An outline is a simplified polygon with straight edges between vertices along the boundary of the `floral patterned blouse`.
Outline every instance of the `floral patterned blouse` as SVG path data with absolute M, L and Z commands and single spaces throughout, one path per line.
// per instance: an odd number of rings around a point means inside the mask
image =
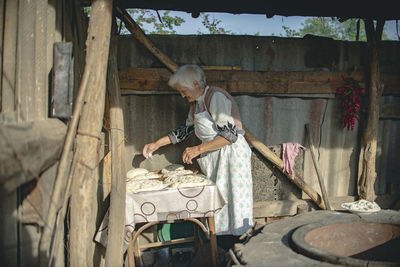
M 210 105 L 207 109 L 215 123 L 216 128 L 219 135 L 223 137 L 232 143 L 236 142 L 239 134 L 244 134 L 244 130 L 238 130 L 236 126 L 233 117 L 229 114 L 231 114 L 232 102 L 223 93 L 219 92 L 214 92 L 210 101 Z M 168 135 L 172 143 L 175 144 L 181 142 L 194 132 L 194 120 L 190 112 L 187 118 L 185 124 L 169 132 Z M 204 99 L 209 87 L 207 86 L 204 92 L 200 97 L 196 99 L 196 109 L 195 114 L 200 112 L 204 109 L 200 108 L 204 105 Z

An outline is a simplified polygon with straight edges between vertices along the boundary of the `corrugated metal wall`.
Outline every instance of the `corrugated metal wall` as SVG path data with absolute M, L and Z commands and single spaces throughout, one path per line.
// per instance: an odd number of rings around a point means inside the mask
M 329 196 L 338 196 L 355 195 L 357 188 L 357 170 L 360 145 L 358 127 L 353 132 L 341 128 L 340 121 L 340 105 L 333 95 L 297 95 L 293 96 L 273 95 L 241 95 L 235 97 L 239 105 L 244 124 L 255 136 L 269 146 L 277 145 L 286 142 L 297 142 L 307 147 L 304 124 L 309 123 L 312 129 L 314 143 L 318 151 L 318 160 Z M 336 41 L 326 38 L 289 38 L 246 36 L 200 35 L 202 36 L 150 36 L 153 42 L 163 51 L 179 64 L 194 63 L 201 65 L 241 65 L 243 70 L 258 71 L 347 71 L 364 71 L 367 67 L 367 52 L 365 43 Z M 187 104 L 177 95 L 158 95 L 146 96 L 131 95 L 123 97 L 127 142 L 127 166 L 144 166 L 155 170 L 169 162 L 180 162 L 180 154 L 184 145 L 167 147 L 160 150 L 153 160 L 145 160 L 140 154 L 144 144 L 162 136 L 186 119 Z M 376 192 L 380 194 L 387 193 L 386 183 L 400 176 L 400 171 L 395 167 L 400 158 L 395 152 L 400 143 L 400 139 L 398 122 L 385 120 L 380 123 L 378 166 L 378 178 L 376 184 Z M 119 47 L 119 67 L 162 67 L 161 63 L 130 36 L 120 38 Z M 382 46 L 380 67 L 383 72 L 399 72 L 400 68 L 399 42 L 384 42 Z M 304 160 L 304 179 L 319 192 L 318 183 L 309 151 L 305 151 Z M 399 97 L 384 97 L 382 101 L 400 102 Z

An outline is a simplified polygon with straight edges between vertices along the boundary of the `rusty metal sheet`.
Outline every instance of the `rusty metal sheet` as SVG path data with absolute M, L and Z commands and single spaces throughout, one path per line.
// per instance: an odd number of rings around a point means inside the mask
M 73 47 L 72 42 L 59 42 L 54 44 L 54 63 L 53 72 L 52 95 L 52 105 L 51 114 L 53 117 L 64 118 L 68 118 L 72 115 L 73 87 L 73 62 L 72 55 Z

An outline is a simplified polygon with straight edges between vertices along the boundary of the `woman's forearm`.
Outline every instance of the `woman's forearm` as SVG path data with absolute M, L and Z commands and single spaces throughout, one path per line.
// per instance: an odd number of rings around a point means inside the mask
M 192 159 L 198 156 L 202 153 L 203 153 L 220 149 L 225 146 L 231 144 L 228 140 L 221 136 L 217 136 L 216 138 L 211 141 L 203 143 L 200 145 L 192 147 L 187 147 L 184 152 L 182 156 L 182 159 L 184 163 L 192 164 Z
M 155 142 L 155 143 L 157 146 L 159 148 L 166 145 L 171 144 L 171 141 L 169 137 L 167 136 L 165 136 L 161 138 L 156 141 Z
M 221 136 L 218 136 L 211 141 L 202 143 L 203 144 L 199 145 L 200 153 L 204 153 L 210 151 L 214 151 L 222 148 L 227 145 L 231 144 L 231 142 Z

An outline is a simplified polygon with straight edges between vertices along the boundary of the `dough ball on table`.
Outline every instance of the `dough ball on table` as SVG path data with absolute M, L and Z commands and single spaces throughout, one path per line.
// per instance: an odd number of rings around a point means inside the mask
M 134 168 L 130 170 L 129 170 L 126 175 L 127 180 L 128 179 L 131 179 L 135 177 L 136 176 L 140 175 L 144 175 L 150 172 L 147 169 L 143 168 Z

